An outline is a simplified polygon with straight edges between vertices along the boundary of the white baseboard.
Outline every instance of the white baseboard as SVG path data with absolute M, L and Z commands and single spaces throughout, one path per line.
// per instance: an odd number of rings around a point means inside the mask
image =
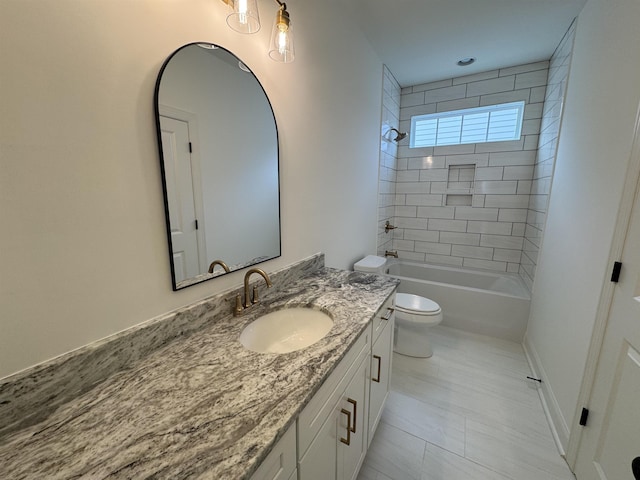
M 566 457 L 566 450 L 569 440 L 570 430 L 561 411 L 539 357 L 533 345 L 529 340 L 528 336 L 525 334 L 523 345 L 526 357 L 534 377 L 540 378 L 542 382 L 537 390 L 553 437 L 561 456 Z

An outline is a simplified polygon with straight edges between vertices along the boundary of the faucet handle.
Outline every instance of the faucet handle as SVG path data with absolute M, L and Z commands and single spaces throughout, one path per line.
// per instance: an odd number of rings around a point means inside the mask
M 395 229 L 398 227 L 391 225 L 391 224 L 389 220 L 387 220 L 385 224 L 384 229 L 385 233 L 387 233 L 391 230 Z
M 243 312 L 243 307 L 242 303 L 241 294 L 237 294 L 236 297 L 235 302 L 235 306 L 233 312 L 234 316 L 238 316 L 242 314 Z

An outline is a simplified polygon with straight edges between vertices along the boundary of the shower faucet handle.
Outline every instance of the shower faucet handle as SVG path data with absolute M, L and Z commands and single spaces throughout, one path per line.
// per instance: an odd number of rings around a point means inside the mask
M 398 228 L 392 225 L 391 224 L 389 220 L 387 220 L 385 224 L 385 229 L 384 227 L 385 233 L 387 233 L 391 230 Z

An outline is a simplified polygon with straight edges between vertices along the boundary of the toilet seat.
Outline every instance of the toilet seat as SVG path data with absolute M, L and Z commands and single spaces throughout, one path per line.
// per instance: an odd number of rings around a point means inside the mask
M 429 299 L 417 295 L 402 293 L 396 293 L 396 309 L 403 312 L 413 315 L 428 316 L 435 316 L 441 314 L 441 308 L 437 303 Z

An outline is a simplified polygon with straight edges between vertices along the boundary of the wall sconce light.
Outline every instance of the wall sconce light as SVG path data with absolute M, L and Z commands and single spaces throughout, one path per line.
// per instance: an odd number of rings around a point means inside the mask
M 269 55 L 272 59 L 279 62 L 288 63 L 292 62 L 295 56 L 293 38 L 293 31 L 289 13 L 286 9 L 286 4 L 279 0 L 275 0 L 280 6 L 276 15 L 276 20 L 272 31 L 270 44 Z
M 260 23 L 258 10 L 256 0 L 221 0 L 229 6 L 230 12 L 228 15 L 226 20 L 229 27 L 238 32 L 246 34 L 250 34 L 258 32 L 260 28 Z
M 289 63 L 294 60 L 293 30 L 289 13 L 286 9 L 286 4 L 279 0 L 275 0 L 279 7 L 271 36 L 269 52 L 269 57 L 278 62 Z M 230 12 L 227 16 L 226 20 L 229 27 L 238 32 L 246 34 L 252 34 L 258 32 L 260 28 L 260 23 L 257 4 L 257 0 L 222 0 L 229 8 Z

